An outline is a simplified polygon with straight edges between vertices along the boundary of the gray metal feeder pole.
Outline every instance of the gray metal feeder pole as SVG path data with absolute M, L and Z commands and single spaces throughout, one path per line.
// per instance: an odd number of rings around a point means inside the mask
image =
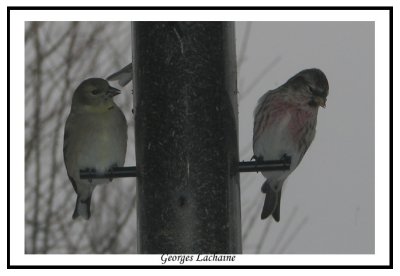
M 138 252 L 143 254 L 162 253 L 213 253 L 228 254 L 241 253 L 241 223 L 239 175 L 237 171 L 238 158 L 238 118 L 236 80 L 236 64 L 234 26 L 234 22 L 134 22 L 133 27 L 133 59 L 134 78 L 136 155 L 138 183 L 137 187 L 138 203 Z

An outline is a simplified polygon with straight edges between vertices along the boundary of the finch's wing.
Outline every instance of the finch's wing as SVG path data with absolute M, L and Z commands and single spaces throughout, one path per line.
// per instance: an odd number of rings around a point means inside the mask
M 73 113 L 70 113 L 67 119 L 64 130 L 63 152 L 65 166 L 66 165 L 67 166 L 67 170 L 68 170 L 68 166 L 67 165 L 71 158 L 72 151 L 71 144 L 73 144 L 73 134 L 74 120 L 75 117 Z
M 255 142 L 264 130 L 265 127 L 276 109 L 277 108 L 273 105 L 274 99 L 282 90 L 287 88 L 285 87 L 281 87 L 267 92 L 258 100 L 257 105 L 254 111 L 254 116 L 253 139 L 253 147 Z
M 311 144 L 315 136 L 316 131 L 315 128 L 315 123 L 313 128 L 311 125 L 308 126 L 306 126 L 310 128 L 308 132 L 310 133 L 311 137 L 305 138 L 303 138 L 300 142 L 301 146 L 302 145 L 300 154 L 298 164 L 301 162 L 304 156 Z
M 74 119 L 75 116 L 72 112 L 67 119 L 65 126 L 64 133 L 63 155 L 64 159 L 64 163 L 67 169 L 67 174 L 69 178 L 76 193 L 77 193 L 77 186 L 75 181 L 71 175 L 71 168 L 73 165 L 73 157 L 74 151 L 75 149 L 71 147 L 74 142 L 71 133 L 73 133 L 71 128 L 73 127 Z
M 76 182 L 75 181 L 69 174 L 68 176 L 76 193 L 78 193 L 77 188 Z

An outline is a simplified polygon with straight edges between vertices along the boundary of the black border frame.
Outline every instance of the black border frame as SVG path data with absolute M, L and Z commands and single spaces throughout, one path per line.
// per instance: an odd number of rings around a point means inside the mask
M 7 269 L 93 269 L 97 268 L 106 269 L 124 269 L 147 268 L 159 268 L 163 269 L 174 268 L 236 268 L 293 269 L 366 269 L 393 269 L 393 6 L 308 6 L 293 6 L 289 7 L 283 6 L 276 6 L 272 7 L 262 6 L 192 6 L 179 6 L 175 7 L 169 6 L 123 6 L 119 7 L 95 6 L 84 6 L 80 7 L 68 6 L 44 6 L 40 7 L 30 6 L 7 6 L 7 111 L 7 214 Z M 10 265 L 10 19 L 12 10 L 385 10 L 389 12 L 389 95 L 389 159 L 389 219 L 389 265 L 290 265 L 286 266 L 276 265 L 266 265 L 262 266 L 258 265 L 198 265 L 185 266 L 175 265 L 155 265 L 151 266 L 139 265 L 52 265 Z

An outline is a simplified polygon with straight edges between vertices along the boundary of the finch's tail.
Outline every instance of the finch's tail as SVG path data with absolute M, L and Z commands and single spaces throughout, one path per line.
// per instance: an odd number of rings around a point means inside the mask
M 126 85 L 132 80 L 132 64 L 130 63 L 120 70 L 114 73 L 107 77 L 107 80 L 112 81 L 118 80 L 120 86 L 124 87 Z
M 268 181 L 269 180 L 265 181 L 262 187 L 262 192 L 266 194 L 262 212 L 261 215 L 261 219 L 265 219 L 271 215 L 271 213 L 276 222 L 279 222 L 280 218 L 280 206 L 281 196 L 281 192 L 280 188 L 279 191 L 274 191 L 271 187 Z
M 90 210 L 91 198 L 91 194 L 87 199 L 83 200 L 81 200 L 79 196 L 77 197 L 76 206 L 72 217 L 74 220 L 80 217 L 85 218 L 83 219 L 87 220 L 90 218 L 91 214 Z

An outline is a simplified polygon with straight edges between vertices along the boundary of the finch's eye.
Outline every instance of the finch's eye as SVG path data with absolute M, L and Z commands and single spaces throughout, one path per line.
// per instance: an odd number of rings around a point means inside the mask
M 90 92 L 94 95 L 95 95 L 99 94 L 101 91 L 102 90 L 96 89 Z
M 309 86 L 309 88 L 313 95 L 319 96 L 323 94 L 322 93 L 319 89 L 317 89 L 311 86 Z

